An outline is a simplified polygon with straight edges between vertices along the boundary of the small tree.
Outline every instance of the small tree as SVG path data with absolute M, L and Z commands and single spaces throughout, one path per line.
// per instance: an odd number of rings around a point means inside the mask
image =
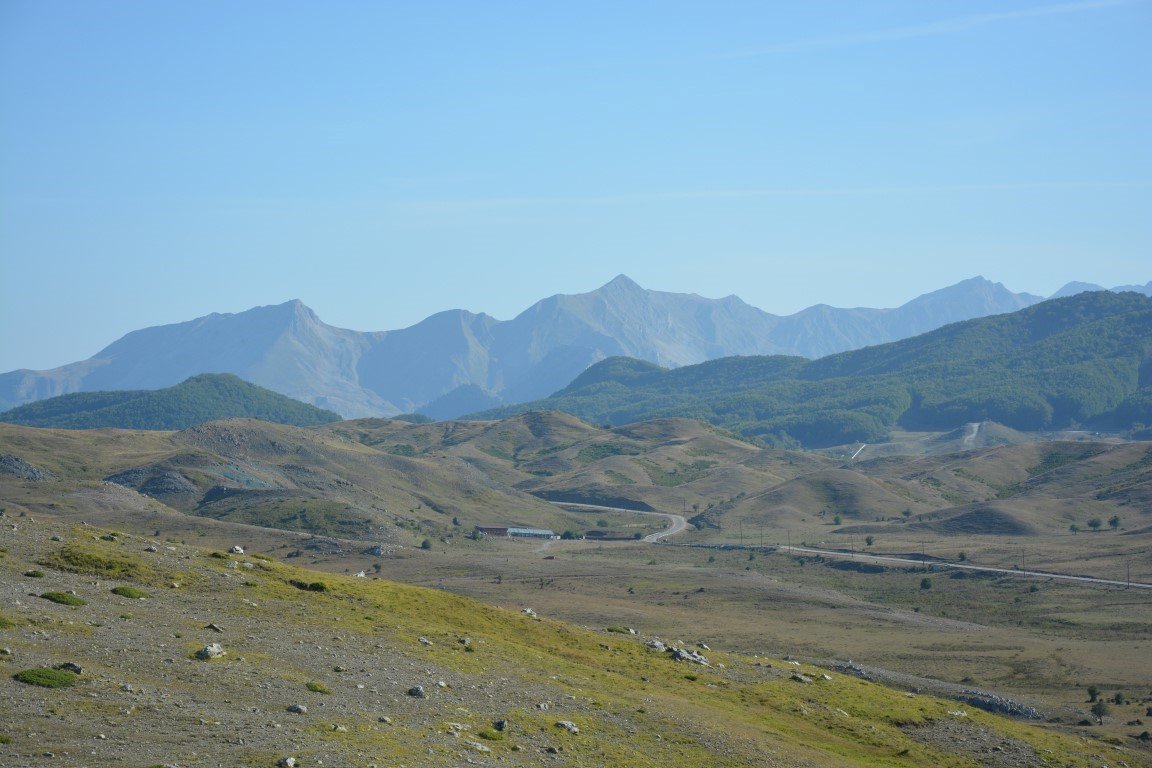
M 870 535 L 869 535 L 865 537 L 866 546 L 871 547 L 875 541 L 874 536 Z
M 1074 523 L 1069 526 L 1069 528 L 1070 532 L 1075 533 L 1080 532 L 1080 526 Z
M 1110 709 L 1106 702 L 1102 699 L 1098 699 L 1091 708 L 1091 713 L 1096 717 L 1099 724 L 1102 724 L 1102 718 L 1109 713 Z
M 425 538 L 420 545 L 421 549 L 426 550 L 432 550 L 432 544 L 431 539 Z
M 1115 704 L 1119 705 L 1123 705 L 1125 702 L 1125 698 L 1123 692 L 1117 692 L 1112 699 Z
M 1098 686 L 1092 685 L 1087 687 L 1087 692 L 1089 696 L 1089 702 L 1092 703 L 1097 701 L 1100 693 Z
M 1092 529 L 1094 532 L 1098 532 L 1103 525 L 1103 521 L 1098 517 L 1093 517 L 1087 521 L 1088 527 Z
M 838 526 L 842 524 L 842 520 L 841 516 L 838 514 L 834 516 L 834 524 Z
M 1118 529 L 1120 525 L 1120 519 L 1118 515 L 1113 515 L 1108 521 L 1109 527 L 1114 530 Z
M 932 587 L 932 582 L 930 578 L 925 577 L 920 580 L 920 590 L 930 590 Z
M 965 551 L 960 551 L 958 557 L 959 561 L 963 562 L 967 560 L 967 555 Z

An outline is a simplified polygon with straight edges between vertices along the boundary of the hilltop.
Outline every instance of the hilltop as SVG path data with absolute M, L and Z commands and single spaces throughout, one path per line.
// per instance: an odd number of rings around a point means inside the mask
M 120 429 L 178 430 L 209 421 L 232 418 L 250 418 L 297 426 L 310 426 L 339 421 L 339 415 L 292 399 L 244 381 L 232 374 L 200 374 L 172 387 L 158 390 L 138 390 L 68 394 L 27 404 L 0 414 L 0 421 L 28 426 L 73 429 L 115 428 Z

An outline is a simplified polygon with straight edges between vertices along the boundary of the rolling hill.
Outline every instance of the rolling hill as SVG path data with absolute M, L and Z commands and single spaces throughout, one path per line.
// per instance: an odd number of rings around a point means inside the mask
M 972 422 L 995 421 L 1016 430 L 1030 431 L 1088 425 L 1131 430 L 1152 422 L 1152 299 L 1140 294 L 1095 292 L 1049 301 L 1014 313 L 956 323 L 917 337 L 810 361 L 795 357 L 735 357 L 669 370 L 638 360 L 615 358 L 595 365 L 550 398 L 478 414 L 476 418 L 493 418 L 530 410 L 557 409 L 595 423 L 621 424 L 653 418 L 680 417 L 700 419 L 774 444 L 816 447 L 881 440 L 896 424 L 914 429 L 951 430 Z
M 231 374 L 203 374 L 189 378 L 179 385 L 159 390 L 136 390 L 69 394 L 30 403 L 0 414 L 0 421 L 28 426 L 73 429 L 117 428 L 122 429 L 178 430 L 208 421 L 232 418 L 249 418 L 298 426 L 311 426 L 339 420 L 339 415 L 295 400 L 246 382 Z

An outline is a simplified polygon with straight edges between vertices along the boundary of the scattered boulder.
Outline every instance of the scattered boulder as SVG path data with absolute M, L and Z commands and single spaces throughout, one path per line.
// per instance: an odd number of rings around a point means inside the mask
M 217 643 L 211 643 L 195 653 L 197 659 L 204 660 L 210 660 L 223 657 L 227 653 L 221 644 Z
M 223 628 L 218 625 L 214 623 L 210 623 L 203 628 L 219 633 L 223 633 L 224 632 Z
M 419 698 L 425 698 L 427 694 L 426 693 L 424 687 L 419 685 L 408 689 L 407 693 L 410 697 Z
M 523 608 L 522 613 L 531 617 L 537 617 L 537 613 L 533 609 L 529 608 Z
M 239 545 L 235 545 L 230 548 L 229 552 L 233 554 L 244 554 L 245 550 Z
M 790 677 L 791 680 L 802 683 L 812 683 L 813 679 L 809 677 L 798 672 L 793 672 Z
M 296 757 L 284 757 L 276 763 L 279 768 L 296 768 L 298 763 Z
M 55 666 L 55 669 L 68 671 L 78 675 L 83 673 L 83 670 L 81 666 L 72 662 L 66 662 Z
M 563 729 L 572 734 L 578 734 L 580 731 L 579 727 L 571 721 L 565 720 L 555 722 L 555 727 Z
M 307 714 L 308 710 L 306 706 L 302 704 L 294 704 L 287 707 L 287 711 L 291 713 L 300 714 Z
M 508 720 L 504 719 L 493 721 L 493 726 L 495 730 L 502 732 L 506 731 L 510 724 Z
M 684 648 L 672 648 L 668 649 L 671 653 L 671 658 L 675 661 L 685 661 L 700 664 L 704 666 L 710 666 L 708 659 L 694 649 Z
M 645 646 L 661 652 L 667 651 L 667 646 L 661 641 L 657 639 L 653 639 L 645 643 Z
M 422 636 L 418 638 L 418 639 L 421 644 L 425 646 L 432 646 L 433 642 L 426 637 Z

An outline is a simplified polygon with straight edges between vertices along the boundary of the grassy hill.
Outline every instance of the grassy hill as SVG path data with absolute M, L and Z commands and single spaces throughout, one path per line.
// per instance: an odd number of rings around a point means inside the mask
M 71 429 L 92 429 L 109 428 L 155 430 L 177 430 L 216 419 L 249 418 L 298 426 L 310 426 L 338 421 L 338 415 L 246 382 L 232 374 L 200 374 L 172 387 L 156 390 L 138 390 L 68 394 L 23 405 L 0 414 L 0 421 L 32 426 Z
M 304 570 L 257 551 L 235 555 L 88 527 L 27 521 L 5 539 L 0 574 L 5 608 L 0 616 L 2 690 L 9 707 L 0 729 L 0 763 L 29 766 L 52 765 L 77 755 L 88 766 L 184 764 L 204 761 L 268 767 L 289 756 L 306 765 L 392 765 L 453 766 L 463 764 L 622 766 L 921 766 L 962 768 L 977 765 L 1086 766 L 1121 760 L 1132 766 L 1148 764 L 1136 750 L 1058 733 L 926 694 L 913 696 L 833 670 L 756 654 L 704 650 L 709 665 L 674 661 L 670 654 L 642 645 L 653 636 L 641 626 L 638 636 L 586 629 L 434 590 Z M 24 684 L 20 672 L 47 669 L 60 688 Z M 74 608 L 25 594 L 75 592 Z M 225 655 L 200 661 L 197 652 L 217 642 Z M 79 674 L 51 669 L 68 662 Z
M 953 324 L 919 337 L 811 361 L 782 357 L 729 358 L 671 370 L 619 357 L 595 365 L 564 389 L 544 400 L 478 415 L 488 417 L 548 408 L 568 412 L 593 423 L 621 424 L 654 418 L 681 417 L 700 419 L 773 444 L 818 447 L 882 440 L 894 426 L 930 430 L 952 430 L 971 422 L 994 421 L 1016 430 L 1030 431 L 1086 425 L 1138 430 L 1152 420 L 1152 299 L 1139 294 L 1099 292 L 1045 302 L 1019 312 Z

